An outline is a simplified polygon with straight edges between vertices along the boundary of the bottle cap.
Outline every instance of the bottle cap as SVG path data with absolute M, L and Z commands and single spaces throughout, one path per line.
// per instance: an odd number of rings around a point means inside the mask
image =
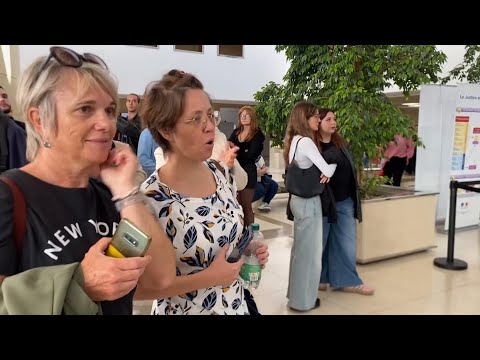
M 255 231 L 259 231 L 260 229 L 260 225 L 258 223 L 254 223 L 250 226 L 252 226 L 252 230 Z

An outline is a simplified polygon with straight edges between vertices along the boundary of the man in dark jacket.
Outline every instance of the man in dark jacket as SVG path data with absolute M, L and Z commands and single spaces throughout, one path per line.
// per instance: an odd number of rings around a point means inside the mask
M 25 127 L 23 123 L 15 120 L 11 115 L 11 105 L 7 94 L 4 89 L 0 85 L 0 174 L 9 169 L 22 167 L 27 164 L 26 155 L 26 136 Z
M 137 153 L 138 145 L 139 140 L 142 129 L 141 119 L 138 113 L 138 109 L 140 101 L 140 97 L 136 94 L 131 93 L 127 97 L 126 105 L 128 112 L 127 118 L 119 116 L 117 120 L 117 133 L 116 140 L 129 144 L 134 152 Z

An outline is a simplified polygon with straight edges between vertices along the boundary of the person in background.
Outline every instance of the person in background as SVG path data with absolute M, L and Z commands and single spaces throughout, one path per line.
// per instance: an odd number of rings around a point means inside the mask
M 290 257 L 289 282 L 287 294 L 289 307 L 299 311 L 307 311 L 321 306 L 318 296 L 318 290 L 322 265 L 323 234 L 322 229 L 322 206 L 320 196 L 316 196 L 309 198 L 303 198 L 292 194 L 289 206 L 294 216 L 294 225 L 293 244 Z M 285 164 L 290 164 L 294 159 L 302 170 L 315 166 L 321 171 L 321 178 L 317 180 L 323 183 L 327 182 L 335 172 L 336 164 L 327 164 L 320 153 L 316 143 L 316 135 L 319 125 L 319 115 L 317 105 L 307 101 L 302 101 L 295 104 L 290 114 L 284 142 L 285 146 L 284 153 Z
M 24 235 L 19 239 L 13 228 L 14 218 L 14 201 L 9 186 L 0 180 L 0 280 L 35 268 L 78 263 L 75 272 L 82 281 L 76 292 L 93 306 L 100 305 L 102 313 L 107 315 L 132 314 L 133 298 L 137 284 L 159 289 L 170 285 L 175 277 L 175 261 L 173 246 L 147 206 L 145 197 L 135 184 L 135 172 L 138 166 L 136 156 L 127 148 L 111 148 L 115 130 L 118 88 L 104 61 L 94 54 L 79 54 L 70 49 L 62 47 L 51 47 L 49 56 L 37 58 L 24 72 L 20 78 L 17 99 L 26 122 L 27 134 L 27 159 L 31 162 L 19 169 L 10 170 L 1 175 L 17 185 L 26 202 Z M 127 218 L 153 238 L 145 257 L 117 258 L 106 256 L 105 251 L 118 224 L 122 218 Z M 45 291 L 38 287 L 37 292 Z
M 413 143 L 411 139 L 406 139 L 402 136 L 397 134 L 395 137 L 395 141 L 391 141 L 388 145 L 384 153 L 384 158 L 386 162 L 383 168 L 384 170 L 384 176 L 386 176 L 393 180 L 393 186 L 399 187 L 401 183 L 401 180 L 407 164 L 413 156 L 414 152 L 414 147 Z
M 262 203 L 258 206 L 258 210 L 265 212 L 269 212 L 271 210 L 270 203 L 273 198 L 277 193 L 278 189 L 278 185 L 276 181 L 272 179 L 272 175 L 268 174 L 264 159 L 261 155 L 256 161 L 257 171 L 257 185 L 254 196 L 253 201 L 254 202 L 263 198 Z
M 12 108 L 10 100 L 8 94 L 2 86 L 0 86 L 0 113 L 4 113 L 5 114 L 9 117 L 19 126 L 23 129 L 25 130 L 25 123 L 22 121 L 16 120 L 12 115 Z
M 230 136 L 229 141 L 239 148 L 237 159 L 240 164 L 247 174 L 248 180 L 246 187 L 238 193 L 238 201 L 243 209 L 245 217 L 245 224 L 248 226 L 254 222 L 254 216 L 252 204 L 257 183 L 257 168 L 255 164 L 256 159 L 261 155 L 264 145 L 265 137 L 258 125 L 256 114 L 253 108 L 249 106 L 244 106 L 239 110 L 238 117 L 237 129 L 233 131 Z
M 27 164 L 26 153 L 26 140 L 25 123 L 15 120 L 11 115 L 11 105 L 8 95 L 4 89 L 0 85 L 0 174 L 10 169 L 19 168 Z
M 326 108 L 319 108 L 320 121 L 318 133 L 319 148 L 323 157 L 327 163 L 337 163 L 337 168 L 327 185 L 331 190 L 334 199 L 325 199 L 326 196 L 331 196 L 329 191 L 325 191 L 321 194 L 322 204 L 332 201 L 333 205 L 323 212 L 323 244 L 322 267 L 319 289 L 323 291 L 327 290 L 329 284 L 334 289 L 366 295 L 371 295 L 375 292 L 373 288 L 363 283 L 356 270 L 356 245 L 357 241 L 356 220 L 362 221 L 361 203 L 357 175 L 352 156 L 345 141 L 338 132 L 336 120 L 333 110 Z
M 196 314 L 204 315 L 249 314 L 249 303 L 255 302 L 250 294 L 245 291 L 238 277 L 243 260 L 233 263 L 227 262 L 226 258 L 235 246 L 244 244 L 252 235 L 245 226 L 242 209 L 236 200 L 236 185 L 228 166 L 208 160 L 211 156 L 214 146 L 216 121 L 210 99 L 203 89 L 203 85 L 195 76 L 176 70 L 170 70 L 162 79 L 151 84 L 147 87 L 142 108 L 142 117 L 159 145 L 168 157 L 168 161 L 147 179 L 143 188 L 176 250 L 177 277 L 172 285 L 163 290 L 140 289 L 148 299 L 154 296 L 158 298 L 152 305 L 152 314 L 163 315 Z M 264 244 L 255 251 L 263 266 L 268 260 L 268 247 Z
M 128 113 L 126 118 L 120 115 L 117 119 L 117 133 L 115 139 L 122 142 L 129 144 L 135 154 L 137 153 L 139 140 L 142 129 L 142 122 L 138 112 L 139 110 L 140 96 L 134 93 L 132 93 L 127 96 L 126 105 Z
M 140 136 L 138 147 L 137 156 L 141 165 L 148 177 L 156 170 L 156 162 L 155 151 L 159 146 L 154 140 L 151 132 L 145 127 Z
M 416 165 L 416 160 L 417 148 L 414 144 L 413 141 L 417 141 L 418 137 L 417 135 L 414 135 L 412 141 L 412 145 L 414 148 L 412 157 L 409 160 L 408 158 L 407 164 L 405 170 L 406 173 L 410 175 L 415 175 Z

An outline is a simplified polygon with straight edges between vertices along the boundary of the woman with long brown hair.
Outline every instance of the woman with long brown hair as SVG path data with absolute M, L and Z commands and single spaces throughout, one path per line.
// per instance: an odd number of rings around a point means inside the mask
M 254 216 L 252 207 L 252 203 L 257 183 L 257 170 L 255 161 L 261 154 L 263 150 L 265 137 L 258 125 L 257 117 L 253 108 L 249 106 L 244 106 L 239 110 L 237 129 L 233 131 L 229 139 L 235 146 L 239 147 L 237 158 L 238 161 L 247 174 L 248 180 L 246 187 L 238 193 L 238 201 L 242 207 L 244 212 L 245 225 L 248 226 L 254 222 Z
M 323 213 L 323 239 L 324 249 L 322 257 L 322 269 L 319 290 L 326 291 L 329 283 L 332 288 L 364 295 L 370 295 L 374 294 L 374 289 L 364 284 L 356 271 L 356 219 L 360 222 L 362 221 L 361 204 L 359 192 L 359 187 L 352 155 L 350 154 L 346 142 L 338 132 L 335 114 L 332 109 L 323 108 L 319 110 L 320 121 L 318 133 L 319 146 L 323 156 L 328 163 L 338 163 L 337 169 L 329 183 L 333 196 L 333 208 L 329 207 L 327 213 Z
M 301 311 L 307 311 L 320 306 L 320 301 L 317 297 L 322 267 L 322 251 L 323 247 L 322 234 L 322 209 L 320 197 L 303 198 L 292 194 L 289 206 L 294 216 L 294 240 L 291 252 L 288 290 L 287 295 L 289 299 L 288 306 L 293 309 Z M 284 142 L 285 146 L 284 156 L 286 165 L 295 159 L 300 169 L 307 169 L 314 165 L 319 169 L 322 174 L 318 182 L 327 182 L 334 173 L 336 168 L 336 164 L 327 164 L 321 155 L 316 144 L 316 135 L 319 125 L 319 115 L 317 105 L 307 101 L 301 101 L 294 106 L 291 112 Z

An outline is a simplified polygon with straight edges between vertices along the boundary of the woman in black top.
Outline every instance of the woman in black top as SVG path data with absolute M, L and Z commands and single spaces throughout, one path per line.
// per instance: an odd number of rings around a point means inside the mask
M 370 295 L 374 294 L 374 289 L 364 284 L 356 272 L 356 219 L 362 222 L 361 207 L 359 192 L 359 188 L 352 156 L 348 150 L 346 142 L 337 131 L 336 119 L 333 110 L 319 108 L 320 121 L 318 135 L 319 145 L 322 155 L 327 163 L 337 163 L 337 168 L 328 185 L 332 191 L 325 191 L 322 195 L 322 204 L 327 202 L 324 197 L 331 193 L 329 201 L 333 204 L 323 214 L 323 244 L 322 267 L 319 290 L 326 290 L 329 283 L 332 288 L 364 295 Z
M 257 182 L 257 174 L 255 162 L 258 157 L 262 154 L 265 137 L 258 125 L 256 114 L 253 108 L 249 106 L 245 106 L 240 109 L 237 128 L 231 135 L 229 139 L 234 145 L 239 147 L 237 158 L 238 161 L 247 174 L 248 180 L 246 187 L 241 191 L 239 191 L 237 199 L 244 211 L 244 225 L 248 226 L 254 222 L 254 216 L 252 206 L 252 202 Z

